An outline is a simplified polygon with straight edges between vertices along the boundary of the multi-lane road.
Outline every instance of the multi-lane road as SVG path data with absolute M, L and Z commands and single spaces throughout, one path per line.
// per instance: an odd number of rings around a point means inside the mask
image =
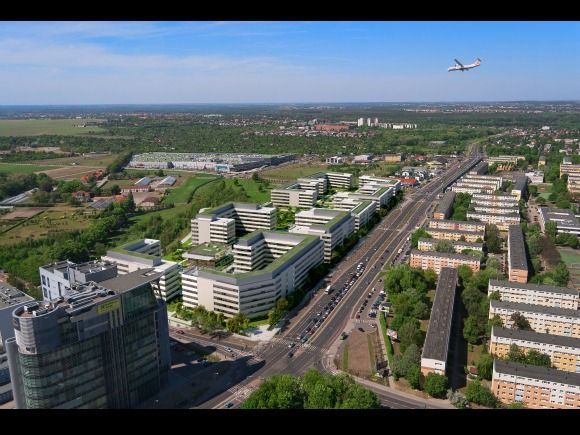
M 465 161 L 453 165 L 437 178 L 407 197 L 330 273 L 327 279 L 334 290 L 333 294 L 327 295 L 321 292 L 311 300 L 307 306 L 291 319 L 283 332 L 270 343 L 259 351 L 256 356 L 264 360 L 266 364 L 253 375 L 263 378 L 279 373 L 290 373 L 300 375 L 312 367 L 327 371 L 333 370 L 325 361 L 327 351 L 338 338 L 348 323 L 355 315 L 370 289 L 377 286 L 378 275 L 386 264 L 391 264 L 398 261 L 407 248 L 409 236 L 427 217 L 438 194 L 471 168 L 481 159 L 476 146 L 471 146 Z M 391 389 L 385 390 L 378 387 L 371 388 L 377 392 L 384 406 L 394 408 L 441 407 L 433 404 L 426 404 L 418 399 L 412 399 Z M 238 403 L 242 399 L 226 391 L 201 405 L 201 409 L 220 407 L 229 402 Z M 356 274 L 359 263 L 364 264 L 364 271 L 334 305 L 332 300 Z M 324 321 L 314 328 L 318 320 L 326 311 L 330 311 Z M 289 356 L 289 347 L 292 343 L 296 343 L 292 349 L 293 355 Z M 308 337 L 306 344 L 301 343 L 300 337 Z M 241 384 L 246 385 L 249 379 Z

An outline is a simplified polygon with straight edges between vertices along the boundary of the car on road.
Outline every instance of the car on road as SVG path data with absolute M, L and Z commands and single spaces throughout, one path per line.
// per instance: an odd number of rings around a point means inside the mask
M 356 319 L 360 319 L 360 314 L 356 314 Z
M 346 332 L 342 332 L 341 337 L 340 335 L 340 340 L 343 340 L 347 338 L 348 334 Z
M 176 333 L 180 334 L 184 334 L 184 331 L 182 330 L 177 330 Z
M 227 347 L 225 349 L 226 352 L 233 352 L 233 350 L 231 348 Z
M 290 352 L 286 355 L 290 358 L 292 358 L 294 354 L 292 351 Z
M 228 402 L 224 407 L 224 408 L 229 409 L 234 407 L 234 403 L 232 402 Z
M 364 328 L 360 327 L 359 326 L 358 330 L 364 333 L 365 332 Z

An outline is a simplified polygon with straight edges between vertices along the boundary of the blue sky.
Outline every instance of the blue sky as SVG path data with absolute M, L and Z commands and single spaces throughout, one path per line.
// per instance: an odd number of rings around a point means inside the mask
M 0 22 L 0 105 L 27 104 L 109 104 L 329 102 L 555 100 L 580 99 L 580 22 L 31 22 Z M 446 72 L 455 57 L 470 64 L 477 57 L 482 58 L 482 67 L 468 72 Z

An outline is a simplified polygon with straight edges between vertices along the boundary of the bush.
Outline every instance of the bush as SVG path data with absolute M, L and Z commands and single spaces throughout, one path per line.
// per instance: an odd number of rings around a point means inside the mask
M 492 408 L 496 406 L 497 400 L 493 394 L 490 389 L 481 384 L 479 380 L 474 381 L 470 382 L 467 388 L 466 395 L 467 400 L 483 406 L 492 407 Z
M 425 380 L 424 387 L 424 391 L 433 397 L 438 398 L 442 398 L 446 397 L 447 390 L 448 386 L 448 378 L 443 375 L 433 373 L 429 373 Z

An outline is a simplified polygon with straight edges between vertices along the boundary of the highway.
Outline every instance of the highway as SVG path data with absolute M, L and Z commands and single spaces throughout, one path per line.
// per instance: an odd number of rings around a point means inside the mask
M 385 264 L 400 261 L 407 248 L 409 235 L 429 216 L 431 208 L 439 193 L 476 164 L 481 159 L 477 152 L 477 147 L 473 145 L 469 148 L 468 156 L 459 164 L 454 164 L 440 177 L 431 181 L 408 197 L 385 217 L 347 257 L 333 269 L 326 279 L 335 290 L 330 296 L 320 291 L 297 315 L 290 319 L 283 332 L 260 350 L 255 353 L 255 357 L 265 361 L 265 365 L 255 373 L 254 377 L 266 378 L 277 373 L 288 373 L 299 375 L 313 367 L 323 371 L 332 372 L 331 363 L 325 360 L 326 352 L 342 333 L 349 320 L 353 318 L 368 292 L 376 282 Z M 408 408 L 440 408 L 418 398 L 412 399 L 401 393 L 378 385 L 372 387 L 385 407 L 401 409 Z M 221 408 L 230 401 L 238 405 L 243 399 L 227 391 L 200 405 L 199 408 Z M 361 262 L 365 269 L 333 307 L 331 302 L 355 275 Z M 296 343 L 293 348 L 294 356 L 288 357 L 290 343 Z M 318 322 L 327 310 L 329 313 L 323 322 Z M 306 344 L 301 344 L 300 337 L 308 337 Z M 242 386 L 249 384 L 249 380 L 242 382 Z M 320 326 L 315 327 L 317 321 Z

